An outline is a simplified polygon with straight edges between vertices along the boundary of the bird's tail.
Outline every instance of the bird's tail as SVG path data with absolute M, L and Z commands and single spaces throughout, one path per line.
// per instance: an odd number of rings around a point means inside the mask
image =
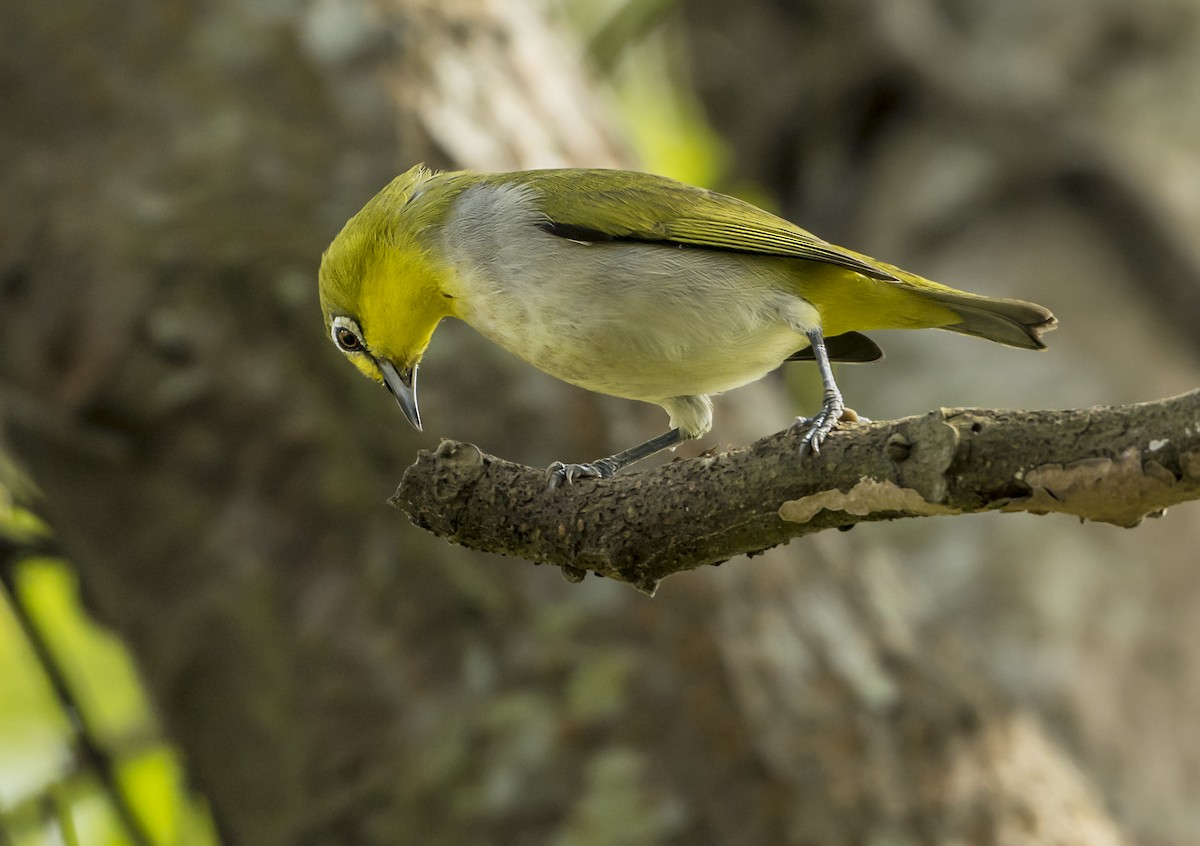
M 961 291 L 929 280 L 890 264 L 847 250 L 843 251 L 877 269 L 879 274 L 873 278 L 856 272 L 828 273 L 806 267 L 809 273 L 798 277 L 800 294 L 818 310 L 827 335 L 834 336 L 853 331 L 861 332 L 876 329 L 907 329 L 940 328 L 1020 348 L 1039 350 L 1046 348 L 1040 336 L 1055 327 L 1056 319 L 1048 309 L 1036 304 L 1015 299 L 993 298 Z
M 1030 349 L 1044 349 L 1046 344 L 1040 339 L 1044 333 L 1055 328 L 1057 320 L 1049 310 L 1039 305 L 1015 299 L 990 298 L 955 292 L 951 293 L 924 290 L 923 293 L 947 307 L 961 318 L 961 322 L 942 326 L 946 330 L 983 338 L 1015 347 Z
M 920 295 L 922 299 L 931 300 L 945 307 L 960 318 L 959 322 L 942 324 L 938 327 L 954 332 L 977 337 L 1020 348 L 1039 350 L 1046 347 L 1040 336 L 1056 327 L 1057 321 L 1053 314 L 1043 306 L 1016 299 L 992 298 L 960 291 L 931 281 L 882 262 L 874 262 L 898 278 L 900 285 Z

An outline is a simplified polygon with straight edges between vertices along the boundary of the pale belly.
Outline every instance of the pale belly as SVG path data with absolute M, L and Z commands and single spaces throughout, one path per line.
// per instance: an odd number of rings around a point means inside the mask
M 765 328 L 755 333 L 731 335 L 709 332 L 681 343 L 661 343 L 662 337 L 649 340 L 644 336 L 657 331 L 651 326 L 635 326 L 617 331 L 595 331 L 585 335 L 572 334 L 548 339 L 533 332 L 491 338 L 502 346 L 547 373 L 585 389 L 620 397 L 654 402 L 673 397 L 708 395 L 723 392 L 756 380 L 778 367 L 787 356 L 806 345 L 808 340 L 783 327 Z
M 767 297 L 731 302 L 729 297 L 684 295 L 674 286 L 621 286 L 608 284 L 598 296 L 595 290 L 575 297 L 489 298 L 464 317 L 482 334 L 548 374 L 586 389 L 619 397 L 655 402 L 672 397 L 708 395 L 723 392 L 754 381 L 779 366 L 786 357 L 808 345 L 807 337 L 786 322 L 782 311 L 811 309 L 802 301 L 786 302 L 782 307 Z

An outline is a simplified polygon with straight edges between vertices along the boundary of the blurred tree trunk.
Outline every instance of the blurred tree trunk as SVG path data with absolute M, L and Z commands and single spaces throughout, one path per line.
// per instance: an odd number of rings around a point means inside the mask
M 1199 14 L 1191 0 L 1097 2 L 820 0 L 732 5 L 713 0 L 686 0 L 681 4 L 692 77 L 714 123 L 732 145 L 733 179 L 768 186 L 783 212 L 824 236 L 947 283 L 991 295 L 1031 298 L 1052 308 L 1061 322 L 1044 356 L 1024 356 L 933 334 L 879 333 L 889 359 L 872 368 L 849 368 L 839 377 L 851 406 L 875 419 L 901 416 L 939 405 L 1066 407 L 1150 400 L 1195 388 L 1200 380 L 1200 249 L 1194 236 L 1200 213 L 1192 191 L 1200 141 Z M 1131 532 L 1041 520 L 953 520 L 953 525 L 856 530 L 856 544 L 821 542 L 833 560 L 872 561 L 903 580 L 913 601 L 907 616 L 929 669 L 960 659 L 1025 721 L 1035 713 L 1090 777 L 1136 843 L 1190 844 L 1200 827 L 1197 804 L 1200 733 L 1192 716 L 1200 672 L 1196 643 L 1200 580 L 1195 564 L 1200 535 L 1197 506 L 1191 503 Z M 837 584 L 803 570 L 804 592 L 844 597 Z M 807 708 L 821 689 L 806 685 L 789 698 Z M 990 719 L 981 733 L 1022 743 Z M 996 842 L 1035 842 L 1000 825 Z M 1080 830 L 1063 842 L 1105 842 Z M 741 577 L 757 583 L 770 577 L 755 568 Z M 965 839 L 991 843 L 986 826 Z
M 4 0 L 0 14 L 1 97 L 0 371 L 7 442 L 45 493 L 44 505 L 100 616 L 128 638 L 165 717 L 225 830 L 240 843 L 459 842 L 486 809 L 461 807 L 475 787 L 475 741 L 451 728 L 452 720 L 486 722 L 463 697 L 470 684 L 500 687 L 504 656 L 485 657 L 527 589 L 400 524 L 384 500 L 418 443 L 383 395 L 349 373 L 326 342 L 314 293 L 319 252 L 358 206 L 413 160 L 512 166 L 535 159 L 616 161 L 616 146 L 587 110 L 588 96 L 555 34 L 525 5 L 478 2 L 215 3 L 189 7 L 125 2 L 43 5 Z M 507 387 L 512 369 L 459 340 L 474 363 L 469 372 L 440 368 L 448 396 L 483 382 Z M 534 412 L 516 402 L 464 414 L 464 429 L 518 431 Z M 568 442 L 543 423 L 549 444 Z M 404 562 L 386 551 L 408 549 Z
M 314 294 L 318 254 L 348 216 L 395 173 L 415 161 L 486 168 L 628 162 L 569 43 L 527 3 L 417 0 L 215 3 L 196 8 L 127 2 L 55 6 L 0 0 L 0 161 L 0 404 L 8 446 L 30 470 L 97 611 L 130 642 L 167 723 L 233 843 L 710 843 L 915 842 L 1117 842 L 1100 800 L 1015 695 L 938 615 L 899 588 L 899 565 L 866 542 L 813 542 L 669 583 L 655 602 L 599 579 L 570 587 L 555 572 L 464 553 L 405 525 L 384 501 L 417 448 L 437 442 L 411 433 L 387 396 L 348 369 L 324 336 Z M 634 430 L 641 411 L 566 388 L 501 355 L 460 326 L 444 327 L 422 371 L 427 427 L 531 464 L 603 454 Z M 791 147 L 836 160 L 844 141 L 874 136 L 853 122 L 811 147 L 784 120 L 761 129 L 766 153 L 733 134 L 745 170 L 781 189 L 794 211 L 808 192 L 837 201 L 824 234 L 847 235 L 867 195 L 854 167 L 796 169 Z M 762 385 L 725 404 L 725 437 L 739 440 L 788 414 Z M 711 22 L 695 30 L 699 46 L 721 25 L 726 45 L 787 64 L 774 50 L 740 45 L 735 15 L 771 23 L 771 6 L 696 6 Z M 727 83 L 774 117 L 790 108 L 782 70 L 769 88 L 731 73 Z M 824 70 L 870 66 L 831 41 Z M 870 560 L 869 574 L 839 564 L 846 556 Z M 884 115 L 905 92 L 878 101 Z

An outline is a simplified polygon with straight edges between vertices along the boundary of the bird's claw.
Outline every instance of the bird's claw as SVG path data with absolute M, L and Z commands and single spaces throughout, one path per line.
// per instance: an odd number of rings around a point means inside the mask
M 562 484 L 572 485 L 577 479 L 592 478 L 611 478 L 615 473 L 615 469 L 603 459 L 592 463 L 570 464 L 559 462 L 553 462 L 547 469 L 547 479 L 550 490 L 558 488 Z
M 811 454 L 819 454 L 821 445 L 827 436 L 844 416 L 849 420 L 859 420 L 858 415 L 851 410 L 846 409 L 839 395 L 826 395 L 822 410 L 812 418 L 798 417 L 790 429 L 794 432 L 804 431 L 800 452 L 801 458 Z

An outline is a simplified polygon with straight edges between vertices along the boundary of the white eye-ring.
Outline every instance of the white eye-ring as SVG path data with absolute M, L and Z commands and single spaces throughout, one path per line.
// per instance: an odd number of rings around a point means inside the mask
M 336 345 L 346 353 L 357 353 L 365 351 L 365 345 L 362 339 L 362 332 L 354 321 L 345 317 L 334 318 L 331 329 L 331 336 Z

